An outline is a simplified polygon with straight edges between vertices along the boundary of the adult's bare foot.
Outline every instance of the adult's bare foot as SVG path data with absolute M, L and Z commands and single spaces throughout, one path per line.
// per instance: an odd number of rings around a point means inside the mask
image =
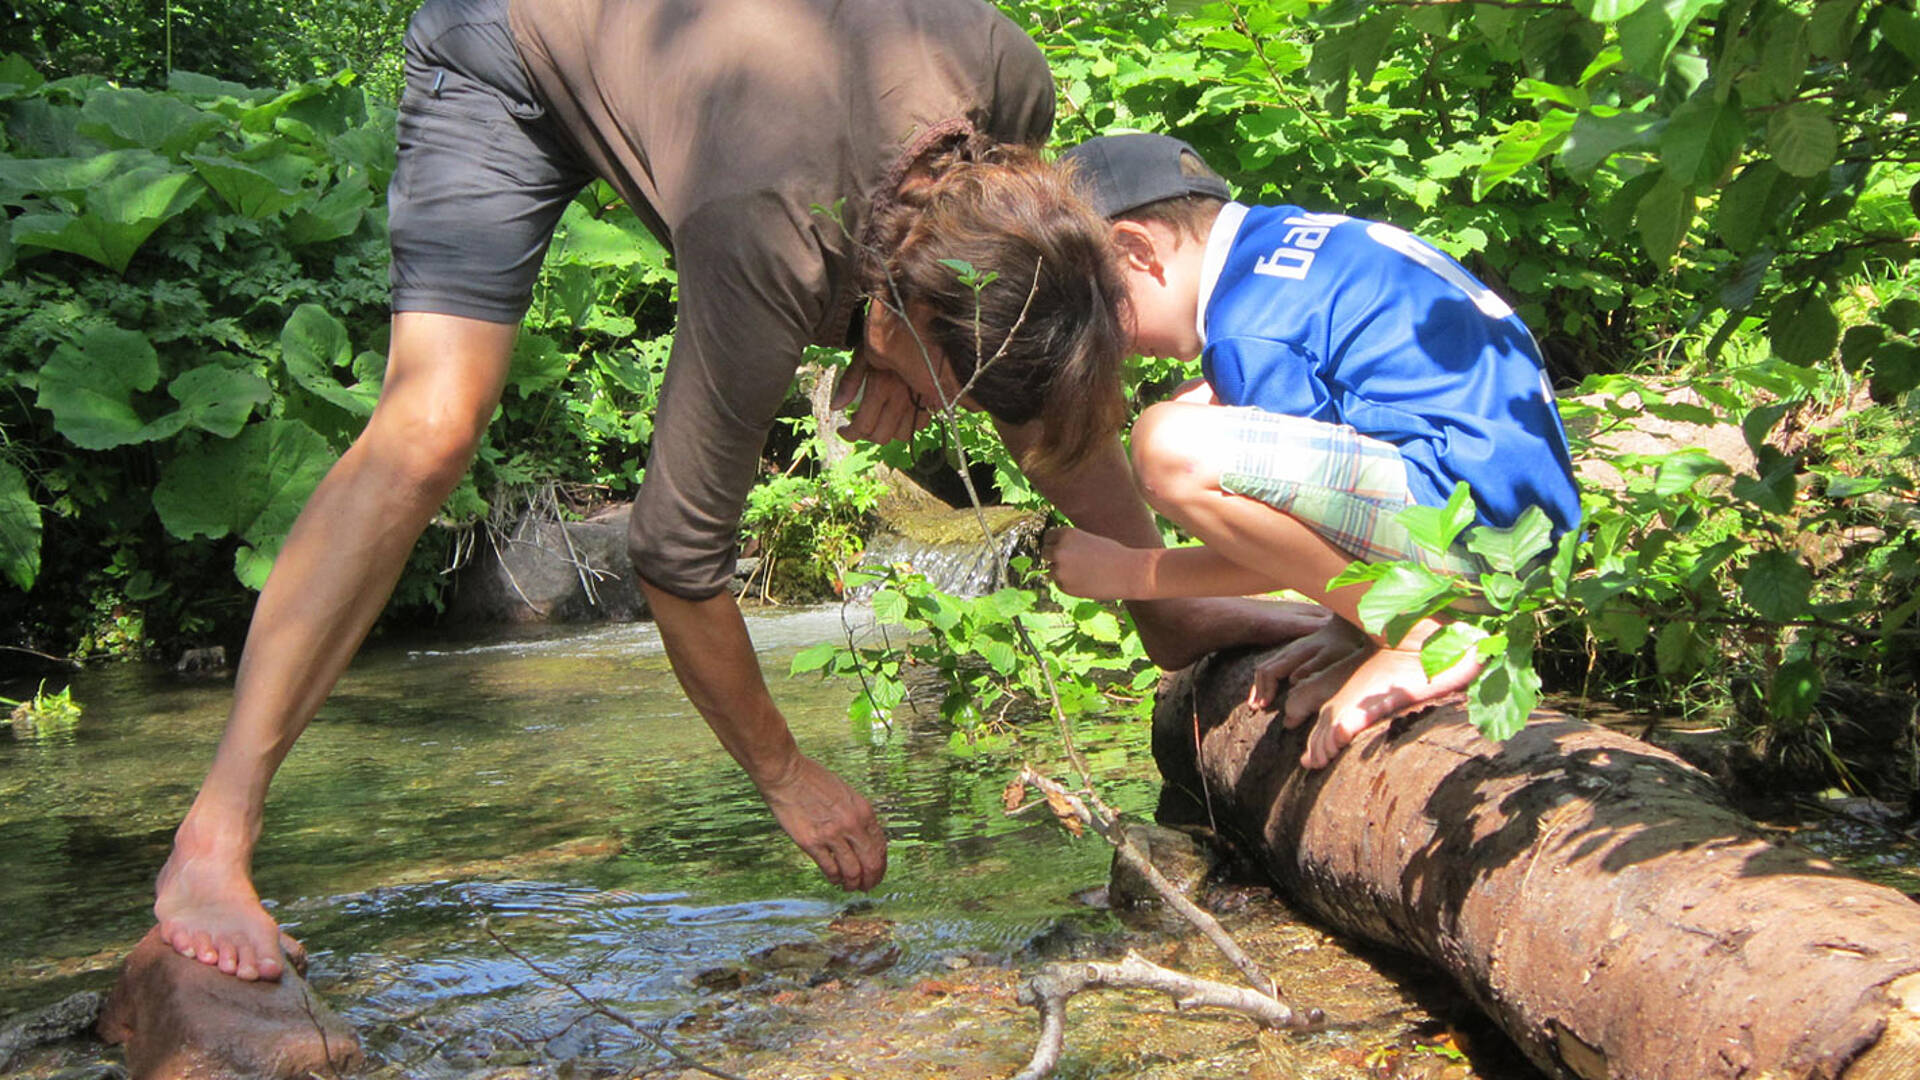
M 1345 682 L 1320 708 L 1300 763 L 1307 768 L 1323 768 L 1364 729 L 1467 687 L 1483 666 L 1473 652 L 1430 681 L 1422 667 L 1418 648 L 1379 648 L 1357 665 Z M 1300 722 L 1289 708 L 1287 727 Z
M 287 940 L 274 920 L 265 910 L 245 870 L 219 860 L 189 857 L 176 850 L 158 876 L 154 909 L 162 937 L 174 950 L 243 980 L 278 980 L 286 967 L 282 951 Z
M 1268 646 L 1293 641 L 1318 631 L 1332 615 L 1326 608 L 1310 603 L 1244 598 L 1196 598 L 1130 602 L 1127 607 L 1133 614 L 1144 649 L 1154 664 L 1169 671 L 1182 668 L 1213 652 L 1238 645 Z

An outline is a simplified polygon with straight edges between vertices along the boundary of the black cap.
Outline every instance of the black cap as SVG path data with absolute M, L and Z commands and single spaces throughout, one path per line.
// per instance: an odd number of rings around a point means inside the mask
M 1062 153 L 1060 161 L 1073 163 L 1082 190 L 1102 215 L 1111 218 L 1152 202 L 1190 195 L 1202 195 L 1229 201 L 1233 196 L 1223 180 L 1209 171 L 1194 176 L 1182 171 L 1181 158 L 1189 153 L 1204 165 L 1204 161 L 1186 142 L 1164 134 L 1134 133 L 1092 138 Z

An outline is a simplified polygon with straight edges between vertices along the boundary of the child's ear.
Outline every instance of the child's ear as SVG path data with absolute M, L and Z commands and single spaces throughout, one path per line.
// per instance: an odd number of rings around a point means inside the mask
M 1112 222 L 1110 235 L 1115 249 L 1121 254 L 1125 269 L 1152 274 L 1156 273 L 1163 261 L 1153 232 L 1143 223 L 1127 220 Z

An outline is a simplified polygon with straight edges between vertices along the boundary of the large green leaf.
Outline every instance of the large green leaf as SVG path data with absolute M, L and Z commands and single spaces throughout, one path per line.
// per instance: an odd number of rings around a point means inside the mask
M 1749 563 L 1741 578 L 1741 597 L 1763 618 L 1776 622 L 1784 622 L 1802 617 L 1808 613 L 1812 581 L 1811 573 L 1799 559 L 1790 553 L 1775 550 L 1758 553 Z
M 1358 613 L 1368 632 L 1383 635 L 1391 645 L 1397 642 L 1413 625 L 1439 608 L 1457 592 L 1456 583 L 1447 575 L 1411 564 L 1391 564 L 1358 601 Z
M 1768 122 L 1767 142 L 1781 171 L 1793 176 L 1810 177 L 1823 172 L 1834 164 L 1838 151 L 1838 133 L 1824 107 L 1813 102 L 1798 102 L 1777 110 Z
M 144 335 L 117 327 L 92 330 L 73 343 L 59 345 L 39 373 L 38 405 L 53 414 L 56 431 L 82 449 L 100 450 L 147 440 L 146 422 L 134 408 L 132 394 L 152 389 L 158 379 L 158 357 Z
M 42 527 L 41 509 L 31 494 L 25 475 L 10 462 L 0 460 L 0 571 L 22 591 L 30 590 L 40 570 L 40 546 Z
M 82 107 L 79 131 L 110 146 L 144 148 L 172 157 L 192 148 L 223 124 L 222 119 L 193 106 L 175 96 L 134 89 L 114 89 L 91 94 Z
M 1641 113 L 1612 113 L 1589 112 L 1580 115 L 1569 130 L 1559 152 L 1559 163 L 1573 175 L 1582 176 L 1590 174 L 1615 153 L 1627 149 L 1650 147 L 1656 144 L 1664 120 Z
M 1562 109 L 1554 109 L 1547 112 L 1539 122 L 1518 122 L 1504 134 L 1491 155 L 1476 173 L 1474 181 L 1474 199 L 1482 199 L 1492 189 L 1537 161 L 1558 151 L 1576 120 L 1576 113 Z
M 310 207 L 297 210 L 290 215 L 283 235 L 290 246 L 297 247 L 340 239 L 350 235 L 357 229 L 366 212 L 375 201 L 366 176 L 356 173 L 333 188 Z
M 1474 529 L 1467 537 L 1467 548 L 1480 556 L 1495 570 L 1511 574 L 1517 573 L 1536 557 L 1552 546 L 1552 522 L 1538 506 L 1529 506 L 1512 527 L 1502 529 L 1483 527 Z
M 0 100 L 5 100 L 33 92 L 45 83 L 45 78 L 23 57 L 16 54 L 0 54 Z
M 1651 0 L 1615 25 L 1623 56 L 1630 69 L 1642 77 L 1657 83 L 1666 66 L 1668 58 L 1699 14 L 1719 0 Z
M 642 267 L 642 281 L 671 280 L 673 275 L 668 266 L 668 252 L 636 219 L 628 216 L 615 220 L 595 219 L 580 203 L 570 203 L 564 214 L 550 249 L 549 262 L 558 265 L 579 265 L 591 267 Z
M 169 383 L 169 393 L 180 403 L 180 408 L 149 425 L 148 437 L 163 440 L 189 425 L 227 439 L 235 436 L 244 426 L 256 406 L 272 400 L 272 388 L 265 379 L 252 372 L 232 369 L 218 364 L 206 364 L 182 373 Z
M 378 388 L 359 384 L 351 388 L 340 385 L 334 373 L 336 368 L 351 367 L 355 358 L 345 325 L 317 304 L 304 304 L 296 308 L 285 324 L 280 338 L 282 359 L 288 371 L 300 386 L 324 400 L 356 416 L 370 416 L 378 396 Z
M 264 219 L 311 198 L 311 194 L 302 188 L 301 181 L 313 171 L 314 164 L 310 159 L 284 152 L 253 163 L 222 155 L 186 155 L 184 160 L 190 163 L 203 180 L 237 213 L 256 219 Z
M 1839 320 L 1829 300 L 1810 289 L 1777 301 L 1768 323 L 1768 338 L 1776 355 L 1790 363 L 1805 366 L 1822 363 L 1832 356 L 1839 342 L 1840 332 Z
M 1445 554 L 1450 550 L 1461 532 L 1474 522 L 1476 513 L 1469 486 L 1463 480 L 1457 484 L 1443 507 L 1411 506 L 1395 514 L 1395 522 L 1405 528 L 1413 541 L 1426 550 L 1438 554 Z
M 1663 269 L 1667 267 L 1683 242 L 1694 220 L 1694 198 L 1691 186 L 1677 181 L 1670 175 L 1665 175 L 1641 200 L 1636 210 L 1635 223 L 1645 249 L 1652 260 Z
M 1767 213 L 1774 187 L 1782 175 L 1774 162 L 1763 160 L 1744 167 L 1735 179 L 1722 190 L 1714 222 L 1714 232 L 1735 253 L 1744 253 L 1751 250 L 1760 237 L 1765 236 L 1776 222 Z
M 166 167 L 167 161 L 150 151 L 141 149 L 124 149 L 82 157 L 23 158 L 19 159 L 0 158 L 0 202 L 20 206 L 23 196 L 60 195 L 77 198 L 115 176 L 143 169 Z
M 1747 134 L 1745 119 L 1736 96 L 1722 102 L 1709 87 L 1698 92 L 1672 113 L 1659 141 L 1661 160 L 1667 174 L 1697 186 L 1710 187 L 1717 185 L 1743 147 Z
M 236 575 L 255 588 L 304 504 L 336 458 L 323 437 L 299 421 L 269 420 L 249 425 L 234 439 L 210 441 L 167 464 L 153 493 L 153 504 L 165 529 L 178 538 L 237 536 L 250 547 L 236 559 Z
M 1485 738 L 1502 741 L 1518 733 L 1525 725 L 1539 698 L 1540 679 L 1532 664 L 1530 649 L 1511 648 L 1490 662 L 1470 687 L 1468 693 L 1469 718 Z
M 12 222 L 12 240 L 16 245 L 68 252 L 94 261 L 122 274 L 138 250 L 159 226 L 191 207 L 206 189 L 191 174 L 164 168 L 141 169 L 110 179 L 88 193 L 84 210 L 77 214 L 63 211 L 23 214 Z

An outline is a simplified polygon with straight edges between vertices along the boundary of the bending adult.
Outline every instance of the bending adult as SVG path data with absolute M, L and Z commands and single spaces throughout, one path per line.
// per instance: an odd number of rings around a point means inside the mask
M 429 0 L 409 27 L 397 166 L 390 191 L 393 329 L 384 391 L 365 430 L 319 485 L 292 530 L 255 608 L 224 736 L 158 879 L 154 911 L 171 946 L 245 980 L 280 976 L 278 929 L 253 888 L 250 869 L 269 781 L 375 621 L 421 531 L 466 470 L 503 390 L 512 345 L 551 233 L 566 205 L 594 175 L 607 179 L 673 253 L 679 276 L 678 322 L 645 475 L 633 511 L 630 550 L 676 674 L 689 698 L 758 789 L 778 823 L 835 885 L 869 890 L 886 872 L 886 836 L 867 799 L 798 749 L 761 676 L 741 613 L 729 592 L 740 515 L 767 434 L 806 344 L 858 345 L 844 390 L 861 398 L 850 436 L 899 438 L 927 420 L 925 405 L 972 374 L 927 363 L 922 300 L 900 276 L 938 265 L 937 238 L 915 233 L 919 209 L 936 191 L 993 204 L 992 184 L 1047 184 L 1047 170 L 1031 152 L 984 172 L 988 186 L 955 184 L 955 172 L 1005 146 L 1037 146 L 1049 133 L 1055 98 L 1040 52 L 1020 30 L 980 0 Z M 1111 445 L 1071 471 L 1036 475 L 1039 486 L 1077 525 L 1136 546 L 1160 543 L 1111 431 L 1117 386 L 1108 375 L 1123 339 L 1114 285 L 1054 272 L 1033 286 L 1060 318 L 1024 329 L 1025 342 L 972 387 L 1016 453 L 1039 455 L 1099 437 Z M 1173 667 L 1228 641 L 1297 633 L 1316 618 L 1278 608 L 1190 603 L 1135 606 L 1150 656 Z M 1021 264 L 1048 265 L 1038 247 Z

